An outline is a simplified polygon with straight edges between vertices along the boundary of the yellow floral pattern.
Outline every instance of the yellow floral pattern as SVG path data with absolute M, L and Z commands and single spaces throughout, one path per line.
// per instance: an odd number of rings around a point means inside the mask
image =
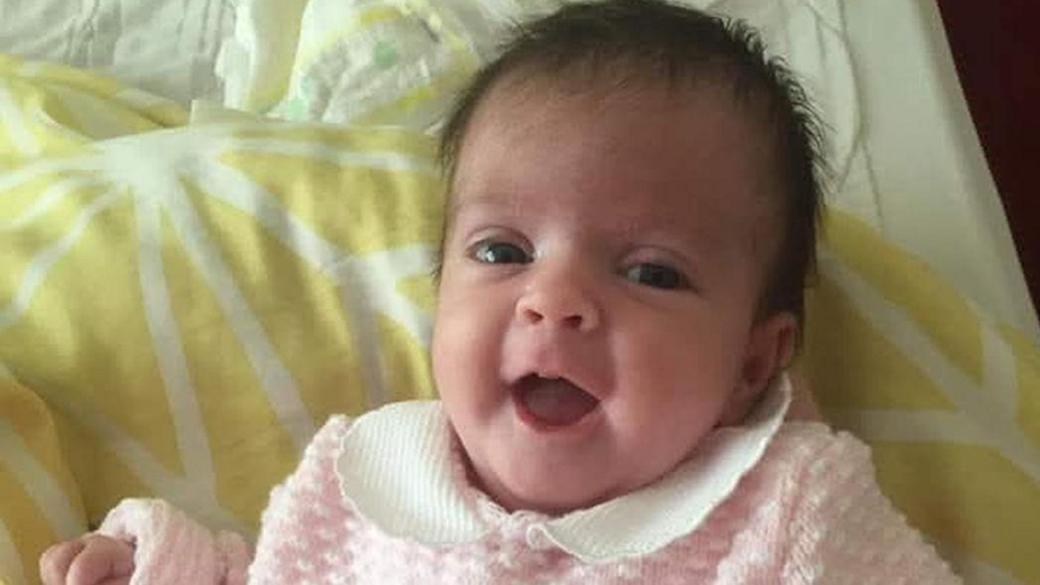
M 153 118 L 149 109 L 110 98 L 108 116 L 125 121 L 123 133 L 102 140 L 76 128 L 55 126 L 55 113 L 68 94 L 111 97 L 120 93 L 105 81 L 77 86 L 64 81 L 75 73 L 5 60 L 6 111 L 19 113 L 37 148 L 24 149 L 7 134 L 10 162 L 0 180 L 0 358 L 5 367 L 0 394 L 1 475 L 0 574 L 16 583 L 33 580 L 35 557 L 48 542 L 82 533 L 122 496 L 150 493 L 168 498 L 209 524 L 252 533 L 271 486 L 288 473 L 317 427 L 333 412 L 356 413 L 391 400 L 433 396 L 425 349 L 429 341 L 432 288 L 414 286 L 415 278 L 429 278 L 439 228 L 442 191 L 429 137 L 388 127 L 348 130 L 319 126 L 256 123 L 134 128 Z

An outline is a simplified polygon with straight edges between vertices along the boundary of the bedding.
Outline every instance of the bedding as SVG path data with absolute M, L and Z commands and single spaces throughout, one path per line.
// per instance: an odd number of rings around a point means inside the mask
M 566 0 L 497 0 L 477 3 L 466 0 L 344 0 L 311 0 L 298 12 L 274 0 L 244 0 L 241 9 L 259 12 L 282 11 L 288 19 L 296 12 L 298 26 L 283 27 L 243 26 L 223 49 L 227 54 L 256 55 L 259 51 L 250 39 L 278 39 L 279 45 L 295 47 L 290 66 L 283 58 L 265 68 L 225 78 L 240 91 L 227 96 L 225 105 L 288 120 L 317 120 L 333 123 L 395 123 L 423 130 L 435 129 L 453 96 L 477 68 L 495 54 L 497 45 L 510 24 L 562 6 Z M 771 52 L 784 57 L 817 101 L 823 118 L 831 130 L 827 147 L 837 175 L 845 175 L 858 113 L 848 52 L 841 30 L 841 4 L 834 0 L 779 0 L 767 3 L 738 0 L 684 0 L 688 4 L 745 20 L 759 28 Z
M 269 488 L 291 469 L 307 439 L 331 412 L 357 413 L 387 401 L 434 395 L 426 356 L 434 297 L 430 268 L 439 229 L 442 191 L 431 138 L 415 129 L 269 121 L 200 106 L 190 125 L 174 103 L 144 99 L 109 80 L 64 68 L 4 59 L 0 79 L 7 92 L 0 161 L 0 429 L 0 575 L 11 583 L 34 583 L 35 559 L 46 543 L 81 533 L 124 495 L 155 495 L 169 499 L 209 525 L 253 533 Z M 853 215 L 835 209 L 827 216 L 819 279 L 810 297 L 806 342 L 799 365 L 811 379 L 827 417 L 871 442 L 883 488 L 972 583 L 1040 583 L 1030 538 L 1040 527 L 1040 350 L 1016 329 L 993 319 L 923 263 Z M 90 102 L 100 119 L 62 115 Z M 98 120 L 113 121 L 104 133 L 94 128 Z
M 7 127 L 18 121 L 27 129 L 0 149 L 0 360 L 6 367 L 0 419 L 6 432 L 0 454 L 5 489 L 12 492 L 0 505 L 5 578 L 25 583 L 44 543 L 81 533 L 122 496 L 131 493 L 161 493 L 210 524 L 251 533 L 270 486 L 288 472 L 319 423 L 333 412 L 356 413 L 391 400 L 432 396 L 425 354 L 432 301 L 430 245 L 439 230 L 440 193 L 430 138 L 391 128 L 349 130 L 303 125 L 177 125 L 151 132 L 115 132 L 97 141 L 77 125 L 56 123 L 63 105 L 94 99 L 108 119 L 126 120 L 125 130 L 156 118 L 149 102 L 123 102 L 108 80 L 87 84 L 78 72 L 5 59 L 1 63 L 3 84 L 9 91 Z M 41 146 L 26 152 L 21 143 L 31 140 Z
M 936 3 L 882 0 L 875 2 L 843 2 L 844 20 L 862 120 L 860 132 L 866 173 L 856 189 L 868 194 L 874 208 L 872 224 L 889 239 L 914 251 L 966 295 L 1002 321 L 1015 324 L 1036 343 L 1040 343 L 1040 329 L 999 196 L 964 99 Z
M 66 0 L 4 0 L 0 6 L 0 52 L 17 55 L 27 59 L 55 62 L 105 73 L 133 87 L 161 95 L 184 105 L 197 98 L 222 100 L 224 95 L 223 82 L 215 67 L 219 50 L 231 36 L 236 16 L 236 2 L 228 0 L 87 0 L 72 2 Z

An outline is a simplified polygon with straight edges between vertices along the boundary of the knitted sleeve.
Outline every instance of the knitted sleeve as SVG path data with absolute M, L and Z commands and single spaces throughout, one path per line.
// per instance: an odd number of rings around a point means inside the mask
M 930 544 L 912 527 L 881 492 L 876 481 L 868 447 L 847 433 L 842 433 L 830 440 L 804 471 L 798 486 L 798 494 L 788 526 L 791 547 L 783 569 L 783 582 L 797 585 L 844 583 L 899 585 L 956 584 L 960 582 Z
M 335 531 L 330 532 L 322 528 L 340 518 L 344 504 L 339 496 L 334 460 L 341 439 L 349 424 L 348 418 L 332 417 L 308 446 L 297 470 L 281 485 L 273 489 L 264 515 L 255 558 L 251 564 L 248 546 L 240 536 L 225 532 L 215 535 L 163 500 L 126 499 L 110 512 L 97 532 L 132 544 L 135 549 L 134 557 L 135 569 L 130 585 L 243 585 L 248 583 L 296 583 L 314 579 L 315 571 L 326 571 L 330 568 L 323 561 L 330 549 L 336 549 L 341 538 Z
M 248 547 L 242 538 L 232 533 L 222 532 L 216 536 L 165 501 L 148 499 L 125 499 L 110 512 L 96 532 L 134 545 L 134 571 L 130 584 L 169 585 L 188 583 L 203 585 L 239 585 L 245 583 L 245 570 L 249 562 Z

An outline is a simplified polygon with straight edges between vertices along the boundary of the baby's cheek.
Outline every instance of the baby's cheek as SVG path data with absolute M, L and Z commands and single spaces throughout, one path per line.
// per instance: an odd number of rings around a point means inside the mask
M 467 344 L 463 343 L 465 324 L 442 312 L 439 316 L 435 326 L 431 352 L 432 365 L 435 382 L 442 397 L 453 391 L 464 382 L 459 379 L 463 371 L 463 365 L 471 359 L 467 354 Z
M 486 395 L 494 391 L 499 365 L 494 337 L 487 326 L 470 311 L 442 312 L 435 330 L 431 356 L 435 381 L 441 398 L 450 403 L 454 410 L 479 409 L 482 402 L 486 401 Z

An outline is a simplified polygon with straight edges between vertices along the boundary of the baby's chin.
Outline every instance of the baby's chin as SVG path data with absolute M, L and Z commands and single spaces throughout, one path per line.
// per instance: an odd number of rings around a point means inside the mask
M 579 510 L 591 508 L 610 499 L 610 496 L 600 496 L 588 498 L 577 497 L 573 498 L 560 498 L 558 494 L 533 494 L 523 498 L 510 497 L 511 503 L 504 503 L 498 498 L 494 498 L 503 508 L 510 512 L 522 510 L 535 512 L 553 517 L 562 516 Z
M 558 476 L 539 482 L 531 482 L 531 475 L 514 482 L 507 482 L 494 489 L 485 489 L 489 496 L 509 512 L 520 510 L 531 511 L 552 516 L 561 516 L 578 510 L 590 508 L 623 494 L 623 490 L 600 489 L 592 490 L 586 481 L 580 485 L 567 485 L 567 480 L 561 480 Z

